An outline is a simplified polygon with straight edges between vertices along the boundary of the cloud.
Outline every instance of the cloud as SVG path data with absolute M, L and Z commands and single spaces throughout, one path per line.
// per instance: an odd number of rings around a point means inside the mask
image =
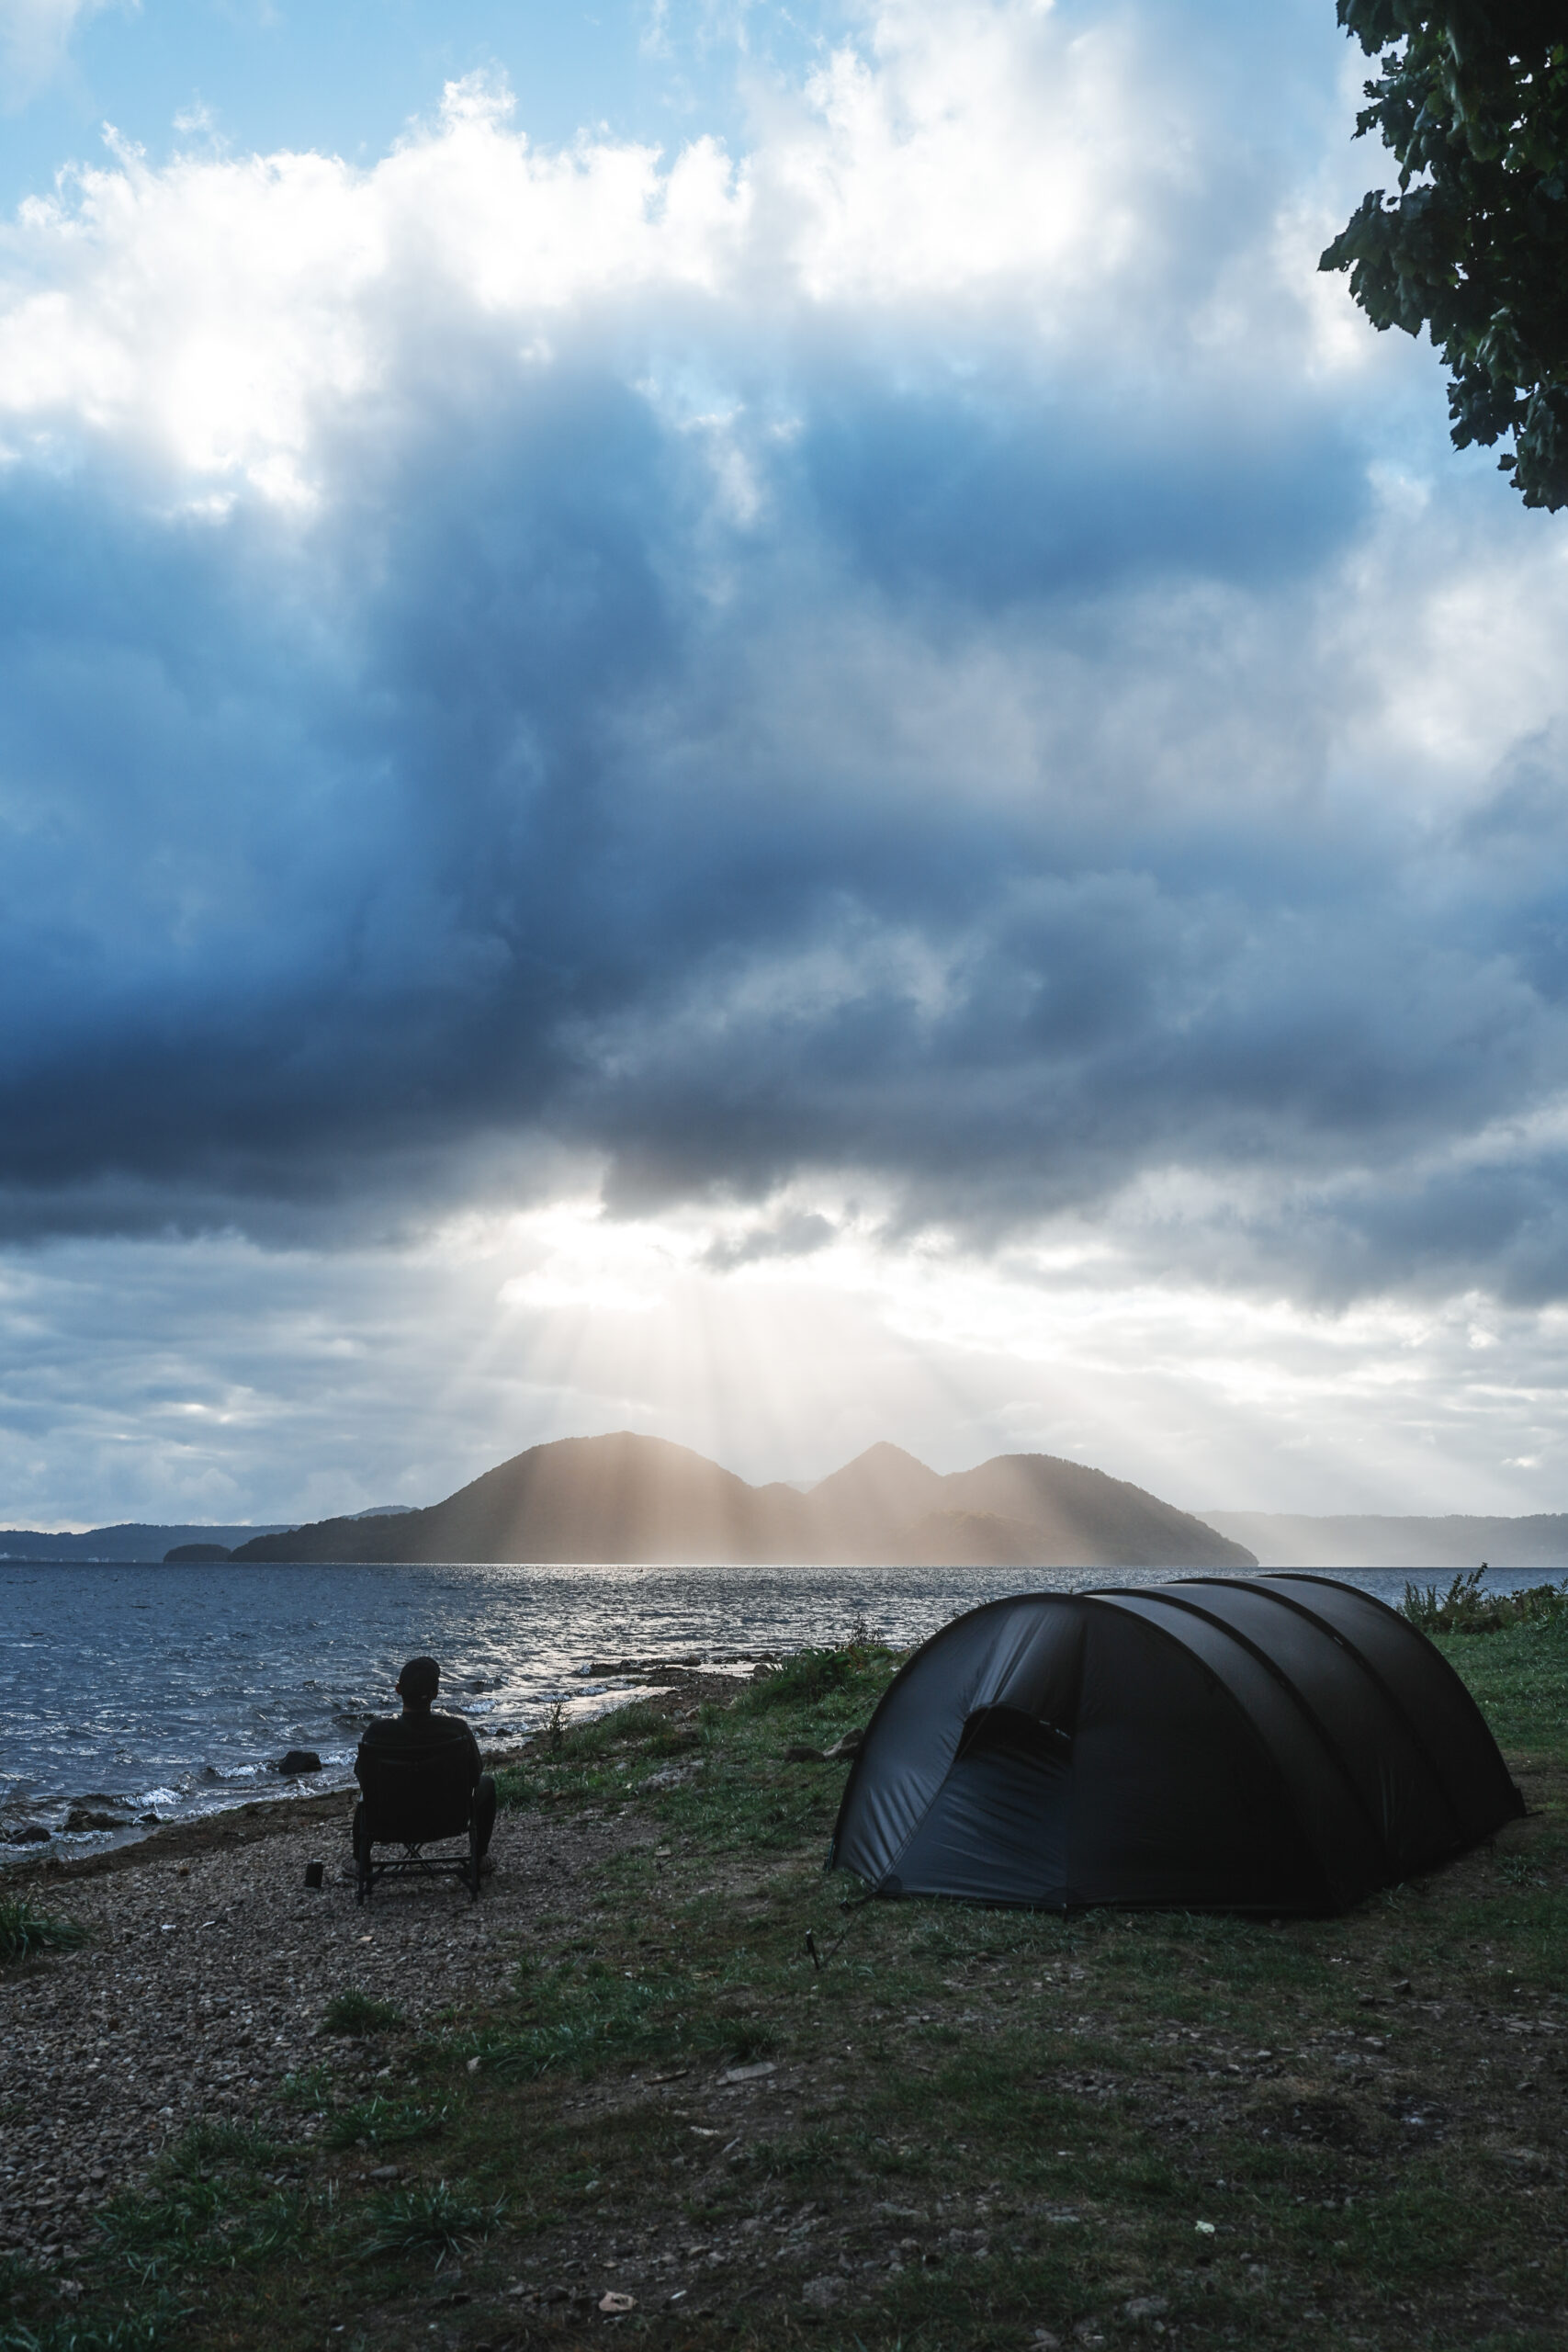
M 108 0 L 0 0 L 0 107 L 9 115 L 27 104 L 60 71 L 78 23 L 108 5 Z
M 827 1240 L 835 1186 L 874 1189 L 886 1242 L 929 1231 L 987 1250 L 1059 1221 L 1100 1223 L 1139 1267 L 1325 1300 L 1482 1285 L 1524 1301 L 1562 1295 L 1555 1111 L 1564 1089 L 1561 645 L 1568 583 L 1560 538 L 1449 449 L 1428 360 L 1347 328 L 1302 259 L 1341 194 L 1309 109 L 1250 148 L 1226 124 L 1233 74 L 1273 67 L 1279 28 L 1251 29 L 1229 66 L 1153 14 L 889 6 L 798 88 L 766 93 L 746 153 L 699 139 L 670 157 L 602 138 L 536 151 L 495 82 L 454 85 L 438 117 L 367 171 L 317 154 L 145 160 L 124 150 L 17 214 L 0 248 L 0 980 L 20 1013 L 0 1052 L 0 1216 L 11 1236 L 239 1229 L 275 1241 L 407 1232 L 588 1166 L 618 1217 L 740 1204 L 746 1222 L 707 1261 L 735 1271 Z
M 838 1230 L 830 1220 L 815 1211 L 795 1211 L 768 1225 L 753 1224 L 738 1236 L 716 1236 L 703 1253 L 702 1262 L 718 1272 L 728 1272 L 743 1266 L 778 1260 L 791 1261 L 811 1256 L 830 1245 Z

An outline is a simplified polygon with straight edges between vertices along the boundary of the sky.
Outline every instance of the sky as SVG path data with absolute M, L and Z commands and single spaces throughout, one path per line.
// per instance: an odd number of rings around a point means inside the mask
M 293 1519 L 438 1496 L 531 1442 L 628 1426 L 695 1445 L 749 1477 L 817 1478 L 882 1437 L 947 1470 L 1021 1449 L 1087 1460 L 1190 1508 L 1519 1512 L 1568 1508 L 1562 1439 L 1568 1395 L 1568 519 L 1523 510 L 1488 452 L 1450 447 L 1441 369 L 1427 344 L 1373 333 L 1316 256 L 1390 160 L 1351 134 L 1364 64 L 1323 0 L 890 0 L 803 10 L 731 0 L 610 0 L 596 9 L 440 0 L 0 0 L 0 1523 Z

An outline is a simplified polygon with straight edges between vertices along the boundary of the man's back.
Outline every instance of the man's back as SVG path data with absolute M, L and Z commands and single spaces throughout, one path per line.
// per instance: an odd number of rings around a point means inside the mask
M 361 1736 L 360 1752 L 382 1755 L 404 1762 L 420 1762 L 446 1757 L 455 1748 L 466 1748 L 470 1765 L 469 1785 L 478 1784 L 482 1770 L 478 1745 L 470 1727 L 459 1717 L 430 1710 L 373 1720 Z

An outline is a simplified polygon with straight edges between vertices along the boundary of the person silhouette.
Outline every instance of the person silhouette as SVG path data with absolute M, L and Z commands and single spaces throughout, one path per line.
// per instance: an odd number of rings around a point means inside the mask
M 399 1716 L 373 1719 L 361 1736 L 355 1761 L 355 1777 L 365 1785 L 361 1763 L 367 1753 L 394 1757 L 404 1763 L 449 1758 L 453 1749 L 466 1749 L 470 1770 L 469 1785 L 475 1792 L 474 1814 L 478 1856 L 486 1854 L 496 1817 L 497 1793 L 493 1778 L 484 1771 L 474 1732 L 461 1717 L 434 1710 L 440 1685 L 440 1667 L 433 1657 L 416 1657 L 404 1663 L 395 1687 L 402 1704 Z M 362 1804 L 355 1811 L 355 1852 L 358 1853 L 358 1831 Z

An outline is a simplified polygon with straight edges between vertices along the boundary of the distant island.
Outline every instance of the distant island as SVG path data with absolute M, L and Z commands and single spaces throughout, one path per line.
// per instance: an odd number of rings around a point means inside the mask
M 1204 1511 L 1205 1522 L 1253 1550 L 1265 1567 L 1390 1567 L 1417 1569 L 1470 1568 L 1485 1562 L 1495 1567 L 1568 1570 L 1568 1513 L 1540 1513 L 1511 1517 L 1481 1515 L 1300 1514 L 1244 1510 Z
M 285 1531 L 285 1522 L 232 1524 L 125 1522 L 60 1532 L 20 1528 L 0 1529 L 0 1561 L 43 1564 L 51 1561 L 122 1565 L 156 1564 L 164 1561 L 171 1550 L 200 1545 L 207 1554 L 227 1558 L 232 1547 L 254 1537 Z
M 1122 1567 L 1246 1568 L 1258 1565 L 1252 1551 L 1134 1485 L 1078 1464 L 1042 1454 L 1002 1454 L 971 1470 L 942 1476 L 894 1444 L 879 1443 L 806 1492 L 781 1482 L 754 1487 L 694 1451 L 661 1439 L 627 1432 L 541 1443 L 491 1470 L 439 1503 L 389 1519 L 340 1518 L 254 1538 L 233 1549 L 236 1563 L 791 1563 Z

